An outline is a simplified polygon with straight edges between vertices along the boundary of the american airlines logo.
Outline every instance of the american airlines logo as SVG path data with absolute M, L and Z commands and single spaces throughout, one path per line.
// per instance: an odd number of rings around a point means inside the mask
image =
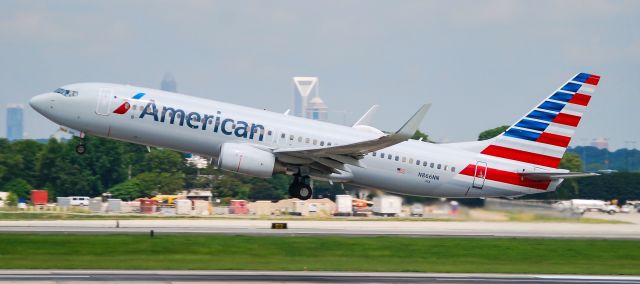
M 231 118 L 224 118 L 218 110 L 217 115 L 203 114 L 196 112 L 187 112 L 179 108 L 165 107 L 159 112 L 158 108 L 154 102 L 149 101 L 138 118 L 143 119 L 147 116 L 151 116 L 155 122 L 163 123 L 176 124 L 188 127 L 192 129 L 209 130 L 215 133 L 219 132 L 225 135 L 233 135 L 240 138 L 253 139 L 256 134 L 258 134 L 257 141 L 263 141 L 265 130 L 264 126 L 260 124 L 250 123 L 240 120 L 235 120 Z M 124 113 L 131 107 L 126 101 L 117 110 L 124 109 Z M 138 99 L 134 95 L 134 99 Z
M 113 111 L 113 113 L 119 114 L 123 114 L 127 113 L 131 106 L 129 102 L 127 101 L 126 101 Z M 131 98 L 134 100 L 138 100 L 145 96 L 145 93 L 138 93 Z

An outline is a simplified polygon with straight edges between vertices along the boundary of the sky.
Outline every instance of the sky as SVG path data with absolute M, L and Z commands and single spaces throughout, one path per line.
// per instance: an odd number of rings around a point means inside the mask
M 0 136 L 6 136 L 6 104 L 25 103 L 25 131 L 28 138 L 47 138 L 58 128 L 28 106 L 29 97 L 51 91 L 62 85 L 79 82 L 110 82 L 157 88 L 166 71 L 175 76 L 181 93 L 281 112 L 293 107 L 293 76 L 319 76 L 320 95 L 331 110 L 332 121 L 351 123 L 375 103 L 381 105 L 373 126 L 389 131 L 397 130 L 424 102 L 433 104 L 420 128 L 438 142 L 474 141 L 482 130 L 513 123 L 577 72 L 591 72 L 603 76 L 572 143 L 573 147 L 588 144 L 593 138 L 604 137 L 609 139 L 611 149 L 624 148 L 631 141 L 640 141 L 639 121 L 640 39 L 640 1 L 236 1 L 0 1 Z

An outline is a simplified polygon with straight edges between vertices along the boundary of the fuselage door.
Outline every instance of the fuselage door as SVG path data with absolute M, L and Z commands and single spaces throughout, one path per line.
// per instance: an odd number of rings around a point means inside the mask
M 113 89 L 109 89 L 103 88 L 104 89 L 100 89 L 100 90 L 97 102 L 96 113 L 99 115 L 108 116 L 110 113 L 110 104 L 112 100 L 111 99 L 113 93 Z
M 478 161 L 476 164 L 473 183 L 473 188 L 479 189 L 483 188 L 486 177 L 487 171 L 487 163 L 485 162 Z

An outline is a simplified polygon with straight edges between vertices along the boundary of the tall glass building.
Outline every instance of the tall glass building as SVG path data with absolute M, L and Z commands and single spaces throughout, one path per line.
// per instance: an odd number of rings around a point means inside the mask
M 7 123 L 6 127 L 7 135 L 7 140 L 12 141 L 23 139 L 23 135 L 24 131 L 23 127 L 24 123 L 23 118 L 24 106 L 19 104 L 8 104 L 6 112 Z

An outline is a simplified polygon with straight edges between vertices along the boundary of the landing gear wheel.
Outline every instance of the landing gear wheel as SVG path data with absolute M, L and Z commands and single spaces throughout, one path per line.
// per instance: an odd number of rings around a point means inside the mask
M 84 144 L 80 144 L 76 146 L 75 150 L 77 154 L 82 155 L 86 153 L 86 146 Z
M 313 194 L 313 191 L 309 185 L 305 185 L 299 189 L 297 194 L 299 199 L 303 200 L 307 200 L 311 198 Z
M 301 200 L 307 200 L 311 198 L 313 194 L 313 191 L 310 185 L 310 176 L 300 176 L 299 174 L 295 174 L 292 184 L 289 187 L 289 196 L 292 198 L 297 198 Z

